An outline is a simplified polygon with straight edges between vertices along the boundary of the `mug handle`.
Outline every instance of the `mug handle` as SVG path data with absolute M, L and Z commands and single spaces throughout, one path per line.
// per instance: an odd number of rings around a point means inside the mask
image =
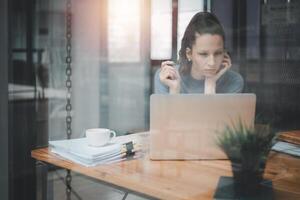
M 111 136 L 110 134 L 110 139 L 112 139 L 116 137 L 116 132 L 111 130 L 110 132 Z

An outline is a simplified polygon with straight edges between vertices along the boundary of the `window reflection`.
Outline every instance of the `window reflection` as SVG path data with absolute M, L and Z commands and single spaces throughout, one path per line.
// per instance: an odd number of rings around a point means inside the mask
M 155 59 L 158 60 L 163 59 L 167 59 L 171 57 L 172 39 L 172 4 L 172 0 L 163 0 L 165 1 L 157 0 L 152 0 L 151 3 L 151 59 Z
M 187 3 L 183 0 L 179 0 L 178 15 L 178 28 L 177 35 L 178 33 L 177 40 L 177 52 L 180 50 L 181 46 L 181 40 L 183 36 L 184 32 L 184 31 L 186 28 L 193 15 L 200 11 L 203 11 L 204 7 L 204 3 L 203 0 L 192 0 Z
M 109 0 L 108 11 L 108 44 L 109 62 L 138 62 L 140 59 L 140 0 L 124 0 L 120 1 L 116 0 Z

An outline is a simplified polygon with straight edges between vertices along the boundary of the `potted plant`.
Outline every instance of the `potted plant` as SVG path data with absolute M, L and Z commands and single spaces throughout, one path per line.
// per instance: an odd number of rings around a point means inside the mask
M 275 132 L 271 130 L 270 126 L 264 126 L 248 127 L 240 120 L 236 123 L 232 123 L 230 127 L 229 125 L 218 135 L 217 142 L 218 146 L 224 151 L 231 163 L 233 175 L 234 193 L 234 197 L 246 197 L 258 195 L 260 191 L 260 188 L 263 177 L 267 157 L 271 149 L 274 144 L 275 138 Z

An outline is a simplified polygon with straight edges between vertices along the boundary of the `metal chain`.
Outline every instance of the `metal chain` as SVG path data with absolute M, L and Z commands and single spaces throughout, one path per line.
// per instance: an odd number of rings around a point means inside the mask
M 72 34 L 72 7 L 71 0 L 66 0 L 66 54 L 67 52 L 66 59 L 66 69 L 65 73 L 67 78 L 66 79 L 66 86 L 67 90 L 66 97 L 66 114 L 67 112 L 66 119 L 66 130 L 67 138 L 70 139 L 72 134 L 72 126 L 71 128 L 72 123 L 72 119 L 71 110 L 72 112 L 71 95 L 72 83 L 71 79 L 72 71 L 72 63 L 71 52 L 72 48 L 71 44 Z M 71 172 L 70 170 L 67 170 L 67 174 L 65 178 L 66 188 L 66 194 L 67 200 L 71 200 L 71 190 L 72 192 L 71 183 L 72 179 Z
M 72 179 L 71 172 L 70 170 L 67 170 L 67 174 L 65 178 L 66 190 L 66 195 L 67 199 L 66 197 L 67 200 L 71 200 L 71 193 L 72 189 L 71 184 Z
M 66 119 L 66 130 L 67 138 L 70 139 L 72 134 L 72 129 L 71 125 L 72 121 L 71 110 L 72 112 L 71 95 L 72 83 L 71 79 L 72 71 L 72 66 L 71 49 L 72 29 L 72 9 L 71 0 L 67 0 L 66 7 L 66 33 L 66 53 L 67 51 L 66 60 L 66 78 L 67 76 L 66 83 L 67 92 L 66 97 L 67 102 L 66 105 L 66 110 L 67 114 Z

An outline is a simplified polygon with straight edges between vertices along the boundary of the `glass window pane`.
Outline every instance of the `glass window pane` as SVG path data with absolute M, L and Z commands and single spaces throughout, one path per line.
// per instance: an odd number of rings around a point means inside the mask
M 124 0 L 120 1 L 116 0 L 109 0 L 108 21 L 108 46 L 109 62 L 138 62 L 140 59 L 140 0 Z
M 152 0 L 151 3 L 151 55 L 151 59 L 168 59 L 171 57 L 172 39 L 172 1 L 170 0 L 163 0 L 165 1 L 157 0 Z
M 188 1 L 188 2 L 183 0 L 179 0 L 178 11 L 178 25 L 177 46 L 177 50 L 178 52 L 181 47 L 181 40 L 183 36 L 185 30 L 189 22 L 194 14 L 200 11 L 203 11 L 204 9 L 204 4 L 203 0 L 192 0 Z

